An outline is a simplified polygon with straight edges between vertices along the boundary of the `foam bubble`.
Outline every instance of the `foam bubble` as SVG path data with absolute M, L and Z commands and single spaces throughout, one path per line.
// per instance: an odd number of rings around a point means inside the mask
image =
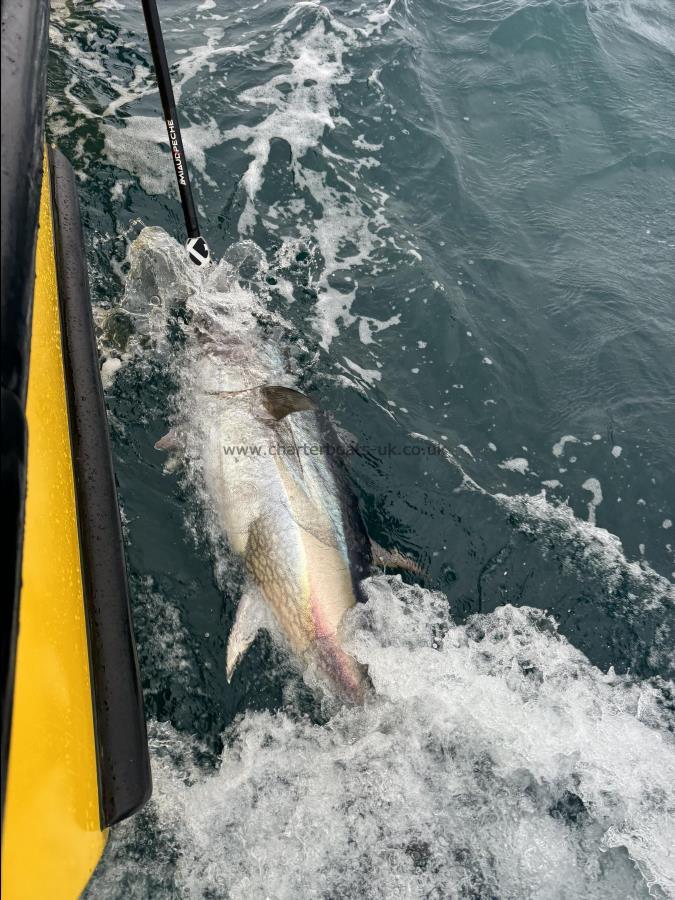
M 376 382 L 381 380 L 382 376 L 380 372 L 375 369 L 364 369 L 347 357 L 345 355 L 344 360 L 349 368 L 358 375 L 360 379 L 371 386 Z
M 505 459 L 499 465 L 500 468 L 510 471 L 518 472 L 523 475 L 526 475 L 529 469 L 529 462 L 526 458 L 520 457 L 515 458 Z
M 104 147 L 107 159 L 116 166 L 137 176 L 142 187 L 148 194 L 162 194 L 175 191 L 175 176 L 170 158 L 160 149 L 160 145 L 168 145 L 168 138 L 163 121 L 157 117 L 133 116 L 126 119 L 121 127 L 106 123 L 101 126 L 104 136 Z M 190 166 L 199 171 L 206 182 L 213 185 L 206 171 L 206 150 L 221 143 L 223 138 L 214 120 L 204 124 L 194 124 L 182 129 L 182 136 L 186 154 L 190 161 Z
M 112 356 L 105 359 L 101 367 L 100 374 L 103 387 L 106 391 L 110 388 L 114 382 L 117 373 L 122 365 L 121 359 Z
M 588 519 L 591 524 L 595 524 L 596 520 L 596 508 L 603 502 L 603 496 L 600 481 L 595 478 L 588 478 L 582 485 L 582 489 L 590 492 L 592 496 L 588 504 Z
M 319 263 L 310 285 L 316 291 L 313 324 L 326 350 L 343 329 L 358 323 L 359 338 L 366 344 L 372 343 L 374 334 L 400 321 L 398 315 L 379 320 L 351 312 L 358 292 L 361 271 L 377 262 L 378 251 L 388 243 L 399 255 L 419 260 L 421 256 L 408 239 L 406 247 L 397 246 L 384 212 L 389 196 L 385 191 L 360 179 L 360 170 L 380 165 L 372 154 L 382 149 L 382 144 L 369 141 L 364 133 L 351 143 L 361 155 L 349 160 L 330 148 L 325 135 L 350 124 L 337 113 L 340 103 L 337 91 L 353 80 L 347 57 L 369 31 L 350 27 L 323 5 L 302 2 L 294 4 L 274 30 L 278 33 L 262 58 L 272 73 L 268 80 L 242 91 L 237 100 L 251 111 L 252 124 L 243 122 L 227 132 L 224 137 L 241 141 L 250 160 L 241 182 L 245 205 L 238 222 L 239 234 L 250 235 L 259 218 L 280 218 L 283 229 L 291 229 L 314 253 Z M 260 198 L 273 141 L 282 141 L 289 146 L 295 187 L 301 198 L 275 204 L 275 210 L 266 214 Z M 310 149 L 322 159 L 319 168 L 308 156 Z M 300 201 L 302 209 L 292 209 Z
M 225 732 L 223 756 L 211 767 L 199 742 L 164 725 L 150 725 L 155 793 L 146 812 L 117 827 L 90 896 L 119 897 L 120 886 L 133 885 L 134 896 L 264 898 L 500 896 L 505 897 L 598 898 L 635 897 L 664 896 L 675 888 L 672 853 L 673 824 L 667 809 L 674 801 L 675 761 L 659 687 L 600 672 L 556 632 L 553 622 L 538 610 L 508 606 L 459 626 L 450 620 L 445 596 L 404 585 L 397 579 L 380 577 L 367 581 L 368 602 L 350 614 L 348 647 L 368 666 L 377 693 L 364 707 L 342 708 L 322 726 L 291 712 L 248 712 Z
M 247 208 L 240 221 L 240 231 L 247 234 L 256 219 L 254 201 L 262 185 L 264 167 L 268 160 L 273 138 L 285 140 L 291 148 L 295 170 L 299 172 L 298 162 L 310 148 L 318 144 L 326 129 L 333 129 L 338 121 L 331 111 L 338 105 L 333 90 L 336 84 L 350 81 L 342 60 L 346 48 L 342 35 L 335 30 L 335 21 L 325 8 L 318 8 L 317 22 L 297 40 L 288 40 L 285 32 L 279 35 L 264 59 L 269 62 L 290 64 L 291 70 L 274 76 L 267 82 L 245 90 L 238 98 L 242 103 L 267 110 L 265 117 L 254 126 L 240 125 L 226 133 L 226 137 L 239 139 L 245 143 L 252 158 L 242 180 L 247 196 Z M 308 5 L 300 3 L 294 6 L 280 25 L 286 25 Z M 291 88 L 286 95 L 281 87 Z
M 565 445 L 568 443 L 578 443 L 579 439 L 573 435 L 564 435 L 552 446 L 552 452 L 555 457 L 559 458 L 563 456 L 565 451 Z

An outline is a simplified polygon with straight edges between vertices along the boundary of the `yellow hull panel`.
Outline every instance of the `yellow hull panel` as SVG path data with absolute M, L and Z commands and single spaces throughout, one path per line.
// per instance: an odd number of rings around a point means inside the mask
M 45 163 L 40 210 L 29 379 L 26 411 L 28 426 L 27 494 L 14 700 L 3 836 L 2 893 L 9 900 L 72 900 L 81 894 L 103 851 L 108 833 L 100 830 L 97 770 L 88 648 L 62 350 L 54 250 L 49 174 Z

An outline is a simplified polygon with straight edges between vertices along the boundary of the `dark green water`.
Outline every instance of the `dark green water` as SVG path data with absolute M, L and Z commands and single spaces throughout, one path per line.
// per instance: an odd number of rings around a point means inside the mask
M 365 710 L 326 711 L 269 641 L 257 641 L 230 687 L 225 680 L 225 645 L 242 579 L 226 551 L 206 539 L 205 512 L 180 472 L 167 475 L 153 443 L 168 429 L 173 390 L 170 368 L 160 352 L 127 358 L 108 336 L 101 341 L 106 373 L 123 360 L 107 392 L 155 774 L 155 797 L 146 812 L 116 830 L 89 897 L 477 897 L 665 897 L 675 890 L 672 825 L 673 527 L 675 516 L 675 7 L 667 0 L 577 2 L 396 0 L 387 3 L 170 2 L 160 5 L 201 217 L 215 257 L 246 236 L 264 250 L 271 302 L 290 324 L 302 383 L 360 442 L 350 467 L 371 536 L 424 561 L 429 576 L 420 588 L 375 577 L 367 606 L 353 617 L 353 650 L 370 668 L 379 698 Z M 59 3 L 53 16 L 48 129 L 79 174 L 93 297 L 100 322 L 125 294 L 130 246 L 143 225 L 157 225 L 182 240 L 182 222 L 138 3 Z

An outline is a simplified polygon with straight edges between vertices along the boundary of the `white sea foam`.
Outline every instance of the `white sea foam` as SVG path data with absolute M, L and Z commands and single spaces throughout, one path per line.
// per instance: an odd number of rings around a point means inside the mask
M 124 119 L 124 125 L 118 126 L 103 122 L 104 147 L 107 159 L 116 166 L 137 176 L 143 189 L 150 194 L 163 194 L 175 190 L 175 177 L 169 156 L 161 152 L 160 145 L 168 145 L 168 138 L 163 121 L 158 117 L 134 116 Z M 191 125 L 182 130 L 183 142 L 192 167 L 199 171 L 207 183 L 215 185 L 206 172 L 206 150 L 221 143 L 222 135 L 214 121 L 210 120 L 207 124 Z
M 381 373 L 376 369 L 364 369 L 347 357 L 343 357 L 345 362 L 351 371 L 358 375 L 361 380 L 370 385 L 372 385 L 376 382 L 381 380 Z
M 371 154 L 348 160 L 326 146 L 326 134 L 350 123 L 336 113 L 340 103 L 335 90 L 350 83 L 352 75 L 345 57 L 363 36 L 319 3 L 296 2 L 276 28 L 277 35 L 263 59 L 275 69 L 269 80 L 242 92 L 237 100 L 259 116 L 254 124 L 240 124 L 226 133 L 225 138 L 241 140 L 250 159 L 241 183 L 246 202 L 238 223 L 240 234 L 250 234 L 258 219 L 260 194 L 273 141 L 282 140 L 289 146 L 295 185 L 310 201 L 303 209 L 282 217 L 281 228 L 295 233 L 281 235 L 284 240 L 303 239 L 308 246 L 317 248 L 322 264 L 311 280 L 317 294 L 314 311 L 314 325 L 326 350 L 342 329 L 357 323 L 362 343 L 373 343 L 375 333 L 400 321 L 396 315 L 383 320 L 353 314 L 352 309 L 359 287 L 359 269 L 377 258 L 377 250 L 392 240 L 384 211 L 389 198 L 384 191 L 359 181 L 359 170 L 380 165 Z M 382 148 L 362 134 L 352 144 L 359 152 L 372 154 Z M 306 159 L 310 149 L 321 155 L 326 165 L 319 170 Z M 419 252 L 412 245 L 398 250 L 420 259 Z M 341 282 L 346 271 L 350 272 L 349 283 L 336 286 L 335 275 Z
M 579 439 L 573 435 L 565 435 L 560 438 L 560 440 L 553 445 L 552 451 L 553 455 L 559 458 L 563 456 L 565 451 L 565 445 L 568 443 L 578 443 Z
M 556 632 L 553 622 L 539 611 L 508 606 L 459 626 L 450 621 L 446 597 L 381 576 L 366 583 L 369 601 L 350 613 L 348 647 L 368 667 L 377 694 L 363 707 L 343 708 L 322 726 L 288 712 L 248 712 L 225 732 L 225 748 L 214 769 L 194 762 L 204 752 L 197 741 L 161 724 L 151 723 L 154 795 L 147 812 L 117 827 L 91 896 L 118 897 L 121 883 L 133 886 L 133 896 L 200 898 L 225 895 L 235 900 L 308 898 L 483 897 L 607 898 L 628 897 L 666 896 L 675 889 L 673 821 L 667 811 L 675 800 L 675 758 L 659 688 L 600 672 Z M 137 847 L 154 842 L 139 866 Z
M 397 1 L 398 0 L 391 0 L 382 8 L 378 8 L 371 11 L 368 15 L 369 27 L 365 29 L 365 33 L 370 35 L 374 32 L 381 32 L 384 25 L 391 20 L 391 13 Z
M 499 465 L 500 468 L 510 471 L 518 472 L 523 475 L 527 475 L 529 468 L 529 462 L 526 458 L 520 457 L 515 458 L 505 459 Z
M 139 99 L 147 94 L 156 93 L 157 89 L 151 76 L 150 68 L 142 65 L 136 65 L 133 70 L 133 76 L 128 84 L 107 78 L 106 83 L 117 92 L 118 96 L 112 101 L 108 105 L 101 115 L 105 118 L 117 115 L 119 109 L 129 103 Z
M 335 20 L 324 7 L 314 7 L 319 13 L 315 24 L 298 39 L 289 40 L 286 32 L 282 31 L 265 57 L 266 62 L 290 64 L 290 71 L 274 76 L 267 82 L 245 90 L 238 98 L 243 104 L 264 109 L 267 114 L 256 126 L 240 125 L 228 132 L 225 137 L 243 140 L 252 159 L 241 182 L 247 194 L 247 207 L 240 221 L 240 231 L 247 233 L 256 219 L 254 201 L 262 185 L 264 168 L 268 160 L 273 139 L 284 139 L 290 147 L 296 175 L 301 173 L 299 162 L 310 148 L 318 145 L 326 130 L 334 128 L 339 120 L 333 112 L 337 104 L 333 87 L 350 80 L 343 63 L 343 57 L 346 47 L 343 36 L 345 29 L 335 30 Z M 309 4 L 299 3 L 293 6 L 281 26 L 293 21 Z
M 115 380 L 115 376 L 121 367 L 122 363 L 121 359 L 116 357 L 107 357 L 104 361 L 101 367 L 101 381 L 104 389 L 107 390 L 111 387 Z
M 250 44 L 229 45 L 223 42 L 226 35 L 225 29 L 221 27 L 208 27 L 202 30 L 207 43 L 196 47 L 191 47 L 180 59 L 177 65 L 178 77 L 175 81 L 174 90 L 176 100 L 180 101 L 185 85 L 203 69 L 207 69 L 211 73 L 216 72 L 217 58 L 221 56 L 238 56 L 245 53 L 249 49 Z M 204 5 L 200 9 L 212 8 Z M 215 2 L 210 5 L 215 7 Z
M 588 503 L 588 520 L 593 526 L 596 522 L 596 510 L 603 500 L 603 495 L 601 485 L 598 479 L 590 477 L 582 485 L 582 489 L 591 492 L 591 499 Z

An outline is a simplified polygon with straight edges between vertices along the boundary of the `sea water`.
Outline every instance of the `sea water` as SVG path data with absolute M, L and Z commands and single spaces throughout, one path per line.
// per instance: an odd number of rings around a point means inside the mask
M 82 6 L 66 0 L 53 7 L 47 129 L 77 170 L 123 521 L 153 765 L 154 795 L 144 812 L 116 828 L 87 895 L 93 898 L 494 898 L 668 897 L 675 895 L 673 704 L 675 357 L 675 7 L 667 0 L 393 0 L 389 2 L 165 2 L 160 9 L 200 218 L 216 258 L 249 241 L 261 250 L 254 269 L 242 265 L 232 303 L 248 291 L 280 326 L 266 337 L 279 340 L 298 380 L 358 442 L 348 462 L 371 536 L 421 561 L 427 573 L 422 585 L 376 574 L 365 584 L 368 602 L 348 615 L 346 640 L 353 654 L 368 666 L 376 692 L 363 708 L 335 708 L 264 635 L 251 649 L 230 687 L 225 680 L 225 648 L 242 577 L 180 465 L 169 471 L 154 445 L 170 425 L 176 388 L 175 333 L 147 340 L 127 309 L 134 292 L 152 304 L 162 272 L 130 267 L 133 243 L 147 224 L 181 238 L 182 222 L 141 13 L 130 0 L 101 0 Z

